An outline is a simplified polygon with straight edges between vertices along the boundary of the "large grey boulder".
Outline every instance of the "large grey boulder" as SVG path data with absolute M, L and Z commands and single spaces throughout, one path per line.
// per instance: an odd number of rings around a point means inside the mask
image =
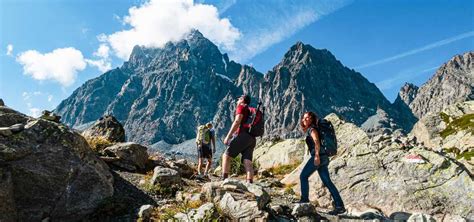
M 105 148 L 103 151 L 104 154 L 109 157 L 115 158 L 116 159 L 110 163 L 112 164 L 130 171 L 144 170 L 148 159 L 147 147 L 131 142 L 124 143 L 118 143 L 112 146 Z
M 234 221 L 251 221 L 249 220 L 263 221 L 268 218 L 268 213 L 264 209 L 264 208 L 270 200 L 270 197 L 266 191 L 258 185 L 252 184 L 234 179 L 225 179 L 227 180 L 216 182 L 210 182 L 203 185 L 202 191 L 205 195 L 207 200 L 213 202 L 224 216 Z
M 181 177 L 178 171 L 168 168 L 160 166 L 158 166 L 154 168 L 154 173 L 152 178 L 150 182 L 153 185 L 159 185 L 162 187 L 170 186 L 178 184 L 182 183 L 181 182 Z
M 274 142 L 270 141 L 265 143 L 257 148 L 254 152 L 254 161 L 256 162 L 260 169 L 267 169 L 278 166 L 285 165 L 293 164 L 298 161 L 300 161 L 306 151 L 305 142 L 300 139 L 289 139 L 279 142 Z
M 113 195 L 113 178 L 106 164 L 96 157 L 83 137 L 61 124 L 41 119 L 33 119 L 11 110 L 0 108 L 0 122 L 6 119 L 5 116 L 9 117 L 22 123 L 26 120 L 31 120 L 26 125 L 23 130 L 9 136 L 0 136 L 0 175 L 2 179 L 0 183 L 0 195 L 2 199 L 0 206 L 0 219 L 9 218 L 14 221 L 40 221 L 46 218 L 59 221 L 78 221 L 94 211 L 103 200 Z
M 125 131 L 122 125 L 115 117 L 110 115 L 107 115 L 102 117 L 98 120 L 89 128 L 83 131 L 82 134 L 84 137 L 89 138 L 99 137 L 104 139 L 112 143 L 125 142 Z

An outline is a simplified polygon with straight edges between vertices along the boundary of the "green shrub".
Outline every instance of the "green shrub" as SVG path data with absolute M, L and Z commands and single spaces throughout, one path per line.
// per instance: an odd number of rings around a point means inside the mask
M 97 153 L 98 153 L 107 147 L 108 147 L 114 144 L 113 143 L 106 139 L 102 137 L 87 137 L 86 140 L 91 148 L 91 149 Z
M 441 118 L 443 121 L 444 122 L 447 124 L 450 122 L 450 116 L 447 114 L 443 112 L 440 112 L 439 114 Z

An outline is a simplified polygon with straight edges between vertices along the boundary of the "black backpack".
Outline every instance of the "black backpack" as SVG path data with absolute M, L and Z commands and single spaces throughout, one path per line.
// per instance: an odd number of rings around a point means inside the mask
M 264 132 L 264 112 L 265 108 L 263 107 L 261 102 L 259 102 L 257 108 L 249 107 L 250 114 L 245 125 L 249 130 L 249 134 L 254 137 L 263 136 Z
M 333 156 L 337 154 L 337 141 L 335 131 L 333 126 L 331 122 L 325 119 L 320 119 L 318 123 L 318 129 L 321 146 L 321 151 L 327 155 L 329 156 Z

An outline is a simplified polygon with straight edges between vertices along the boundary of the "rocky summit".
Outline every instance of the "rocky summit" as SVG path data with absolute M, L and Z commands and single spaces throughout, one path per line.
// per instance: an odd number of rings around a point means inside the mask
M 292 46 L 284 56 L 281 62 L 264 75 L 250 66 L 238 64 L 220 52 L 216 46 L 195 29 L 183 40 L 176 42 L 169 42 L 162 48 L 147 48 L 136 45 L 129 59 L 122 67 L 111 70 L 94 79 L 87 81 L 57 107 L 55 111 L 62 116 L 64 122 L 72 127 L 79 128 L 88 125 L 105 115 L 114 115 L 124 126 L 128 140 L 146 144 L 154 144 L 161 141 L 171 144 L 181 143 L 195 137 L 196 126 L 210 121 L 214 122 L 217 135 L 221 137 L 226 133 L 231 124 L 236 97 L 244 93 L 252 95 L 254 107 L 260 100 L 266 108 L 266 120 L 265 125 L 267 137 L 280 136 L 284 138 L 298 136 L 298 122 L 302 113 L 307 110 L 313 110 L 323 116 L 333 112 L 347 120 L 360 126 L 370 117 L 376 114 L 378 108 L 382 108 L 400 129 L 409 132 L 416 119 L 404 114 L 387 100 L 376 86 L 357 72 L 346 67 L 328 50 L 316 49 L 309 45 L 299 42 Z
M 430 113 L 438 113 L 448 106 L 465 101 L 474 100 L 474 52 L 467 52 L 461 55 L 457 55 L 441 66 L 431 78 L 431 79 L 424 84 L 419 88 L 411 84 L 408 84 L 401 88 L 400 98 L 411 110 L 417 118 L 421 118 Z

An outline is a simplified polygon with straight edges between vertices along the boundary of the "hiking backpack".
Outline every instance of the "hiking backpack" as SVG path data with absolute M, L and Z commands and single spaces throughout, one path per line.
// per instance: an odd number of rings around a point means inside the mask
M 335 131 L 333 126 L 331 122 L 325 119 L 320 119 L 318 123 L 318 129 L 321 146 L 321 148 L 324 152 L 326 154 L 329 156 L 333 156 L 337 154 L 337 141 Z
M 263 136 L 264 132 L 264 110 L 265 108 L 263 107 L 261 102 L 259 102 L 257 108 L 251 107 L 249 107 L 250 112 L 246 122 L 244 125 L 245 127 L 249 128 L 249 134 L 254 137 Z
M 209 129 L 205 125 L 202 125 L 198 126 L 198 127 L 196 139 L 196 142 L 200 144 L 209 144 L 211 140 L 211 133 Z

